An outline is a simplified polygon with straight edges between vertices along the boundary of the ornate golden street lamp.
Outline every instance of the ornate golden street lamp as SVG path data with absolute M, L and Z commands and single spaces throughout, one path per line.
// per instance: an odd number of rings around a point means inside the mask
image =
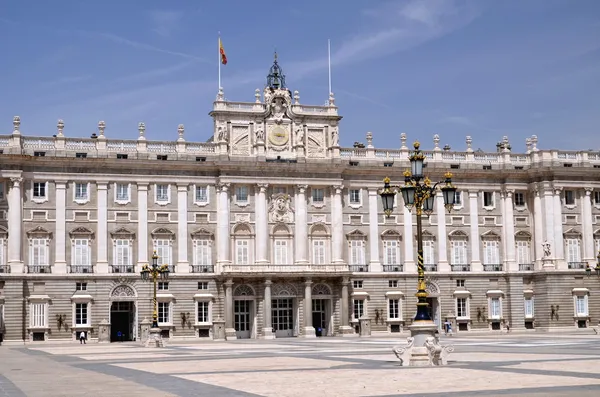
M 436 183 L 432 186 L 431 180 L 423 174 L 425 156 L 421 151 L 419 142 L 414 142 L 414 150 L 409 157 L 411 165 L 411 170 L 404 173 L 405 180 L 403 186 L 392 186 L 388 177 L 384 178 L 384 187 L 378 192 L 382 199 L 384 212 L 388 218 L 393 211 L 395 195 L 400 191 L 406 206 L 410 212 L 414 206 L 416 210 L 417 240 L 418 291 L 416 295 L 418 299 L 416 316 L 414 322 L 432 322 L 428 308 L 427 295 L 425 281 L 425 269 L 423 261 L 423 243 L 421 214 L 429 216 L 434 212 L 434 202 L 438 185 L 442 184 L 441 189 L 443 196 L 445 208 L 450 212 L 454 205 L 457 188 L 452 183 L 452 173 L 446 172 L 444 181 Z
M 597 275 L 600 277 L 600 252 L 599 250 L 597 257 L 596 256 L 597 260 L 596 266 L 594 269 Z M 591 276 L 592 270 L 592 269 L 588 263 L 586 266 L 586 267 L 585 271 L 588 277 Z
M 151 280 L 153 283 L 153 313 L 152 328 L 158 328 L 158 318 L 157 295 L 157 281 L 159 278 L 163 280 L 168 279 L 169 275 L 169 268 L 167 264 L 164 264 L 160 266 L 158 264 L 158 256 L 155 250 L 152 257 L 152 265 L 150 266 L 147 264 L 143 265 L 141 272 L 140 272 L 142 280 L 146 281 Z

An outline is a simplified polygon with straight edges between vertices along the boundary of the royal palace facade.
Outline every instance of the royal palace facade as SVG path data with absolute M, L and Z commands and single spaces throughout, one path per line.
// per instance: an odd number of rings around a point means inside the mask
M 111 340 L 139 340 L 141 322 L 152 317 L 152 284 L 142 280 L 139 272 L 156 251 L 159 264 L 169 265 L 170 279 L 158 282 L 158 323 L 167 338 L 213 338 L 213 325 L 223 323 L 228 339 L 306 336 L 356 335 L 360 318 L 369 318 L 372 333 L 403 333 L 414 317 L 417 286 L 415 218 L 398 197 L 395 212 L 386 218 L 378 192 L 386 175 L 400 185 L 410 152 L 407 134 L 401 134 L 399 149 L 375 149 L 371 132 L 365 143 L 349 148 L 339 147 L 340 116 L 332 93 L 324 106 L 302 105 L 297 91 L 289 92 L 277 63 L 273 65 L 265 90 L 255 90 L 255 102 L 229 102 L 220 90 L 210 114 L 214 121 L 214 136 L 206 143 L 187 142 L 183 125 L 178 126 L 176 140 L 150 141 L 141 122 L 137 140 L 109 139 L 110 127 L 101 121 L 91 138 L 69 138 L 61 120 L 53 137 L 29 136 L 21 131 L 21 119 L 14 117 L 12 134 L 0 135 L 0 310 L 6 342 L 73 340 L 81 330 L 96 339 L 100 325 L 110 327 Z M 509 323 L 512 330 L 535 331 L 575 330 L 597 323 L 600 318 L 600 277 L 585 274 L 588 264 L 593 270 L 600 247 L 600 152 L 537 149 L 537 136 L 526 139 L 526 153 L 514 154 L 506 137 L 494 153 L 473 150 L 470 136 L 463 152 L 441 147 L 436 134 L 432 150 L 424 150 L 428 175 L 437 182 L 449 170 L 458 189 L 454 211 L 447 213 L 440 193 L 433 213 L 423 220 L 424 261 L 431 314 L 438 325 L 448 319 L 458 332 L 497 331 Z

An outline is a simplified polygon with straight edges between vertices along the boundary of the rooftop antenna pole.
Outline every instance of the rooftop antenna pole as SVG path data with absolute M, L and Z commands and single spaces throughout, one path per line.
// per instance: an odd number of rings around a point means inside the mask
M 328 39 L 328 82 L 329 94 L 333 93 L 332 92 L 331 73 L 331 62 L 330 39 Z

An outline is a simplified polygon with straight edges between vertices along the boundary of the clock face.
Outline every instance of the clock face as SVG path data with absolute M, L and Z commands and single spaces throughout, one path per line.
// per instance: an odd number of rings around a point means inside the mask
M 289 135 L 288 130 L 279 126 L 275 126 L 271 131 L 269 135 L 269 140 L 272 144 L 276 146 L 280 146 L 284 145 L 288 142 L 289 138 Z

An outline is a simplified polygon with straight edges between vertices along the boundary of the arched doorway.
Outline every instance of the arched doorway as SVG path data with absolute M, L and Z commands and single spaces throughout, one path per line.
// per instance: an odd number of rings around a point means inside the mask
M 317 337 L 333 335 L 333 327 L 332 294 L 331 289 L 328 285 L 321 283 L 313 285 L 312 292 L 312 323 L 315 330 L 315 334 Z
M 297 296 L 297 290 L 295 286 L 289 283 L 284 284 L 273 284 L 272 303 L 272 326 L 276 337 L 291 337 L 297 335 L 298 331 L 296 327 L 298 323 Z
M 234 328 L 236 332 L 236 337 L 239 339 L 246 339 L 251 338 L 254 333 L 255 319 L 255 293 L 253 288 L 245 283 L 236 287 L 234 291 Z
M 132 286 L 126 285 L 118 285 L 111 291 L 110 298 L 109 319 L 111 326 L 111 342 L 118 342 L 135 341 L 137 338 L 137 295 L 135 290 Z

